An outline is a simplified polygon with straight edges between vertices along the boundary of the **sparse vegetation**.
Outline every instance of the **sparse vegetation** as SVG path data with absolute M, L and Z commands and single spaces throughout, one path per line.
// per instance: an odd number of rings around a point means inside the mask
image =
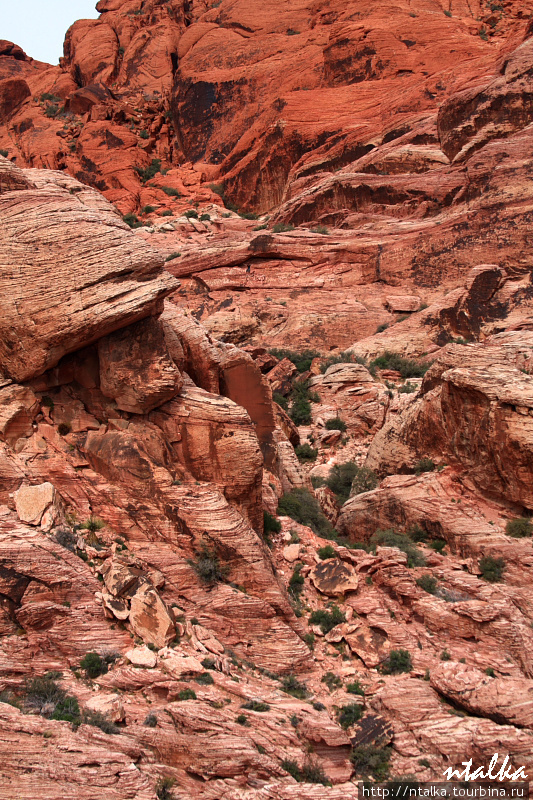
M 391 650 L 387 659 L 381 664 L 381 671 L 385 674 L 396 674 L 410 672 L 412 669 L 412 662 L 410 654 L 406 649 L 399 649 L 397 650 Z
M 533 532 L 533 525 L 530 518 L 520 517 L 508 521 L 506 525 L 506 534 L 515 538 L 523 538 L 532 536 Z
M 177 697 L 178 701 L 185 701 L 191 699 L 196 700 L 197 698 L 196 693 L 191 688 L 186 688 L 179 692 Z
M 149 137 L 149 133 L 147 130 L 143 129 L 139 131 L 139 137 L 144 140 L 148 139 Z
M 318 449 L 312 448 L 309 443 L 305 443 L 300 445 L 295 448 L 295 452 L 300 462 L 304 463 L 307 462 L 314 462 L 318 455 Z
M 8 156 L 8 150 L 4 149 L 0 149 L 0 155 L 7 159 Z
M 424 574 L 416 580 L 417 585 L 421 587 L 425 591 L 433 595 L 436 593 L 437 587 L 437 579 L 429 574 Z
M 330 419 L 326 420 L 325 425 L 326 430 L 338 430 L 342 432 L 346 431 L 347 425 L 340 417 L 330 418 Z
M 350 683 L 346 685 L 346 691 L 351 694 L 362 696 L 364 696 L 365 693 L 358 680 Z
M 430 548 L 442 555 L 444 550 L 446 546 L 446 541 L 441 539 L 436 539 L 429 542 Z
M 281 762 L 281 768 L 291 775 L 297 782 L 304 783 L 308 783 L 321 784 L 325 786 L 330 786 L 331 784 L 320 765 L 316 762 L 306 759 L 300 768 L 295 760 L 285 759 Z
M 309 618 L 309 623 L 319 625 L 323 633 L 326 634 L 338 625 L 346 621 L 345 615 L 337 605 L 333 605 L 330 611 L 323 609 L 319 609 L 312 612 Z
M 397 353 L 389 351 L 385 351 L 382 355 L 378 357 L 371 362 L 371 366 L 383 370 L 391 370 L 399 372 L 402 378 L 419 377 L 423 377 L 429 368 L 430 364 L 428 363 L 423 364 L 416 361 L 404 358 Z
M 165 777 L 158 780 L 156 787 L 156 794 L 157 800 L 174 800 L 175 794 L 171 791 L 176 782 L 174 778 Z
M 58 432 L 60 436 L 64 436 L 68 435 L 71 431 L 71 426 L 67 423 L 60 423 L 58 426 Z
M 280 223 L 282 222 L 274 224 L 272 229 L 274 233 L 278 233 L 289 232 L 294 230 L 294 226 L 292 224 Z
M 277 511 L 279 515 L 289 516 L 296 521 L 311 528 L 316 534 L 328 538 L 334 538 L 335 533 L 331 524 L 324 515 L 321 510 L 318 502 L 314 496 L 307 490 L 302 488 L 295 488 L 280 499 Z
M 327 545 L 317 550 L 318 557 L 322 560 L 333 558 L 337 556 L 337 552 L 331 545 Z
M 266 702 L 250 699 L 241 705 L 241 708 L 257 712 L 266 712 L 270 710 L 270 706 Z
M 363 706 L 353 703 L 341 707 L 337 714 L 337 720 L 343 729 L 347 729 L 361 719 L 363 711 Z
M 387 547 L 395 547 L 403 551 L 407 556 L 407 562 L 409 568 L 425 565 L 425 560 L 423 555 L 419 549 L 414 545 L 407 535 L 397 533 L 391 529 L 387 530 L 379 530 L 372 536 L 370 541 L 373 548 L 379 545 Z
M 180 192 L 176 189 L 172 187 L 162 186 L 164 187 L 159 187 L 168 196 L 173 197 L 179 198 L 181 196 Z
M 364 778 L 372 778 L 377 781 L 382 781 L 386 779 L 389 771 L 389 763 L 391 756 L 391 748 L 381 746 L 374 744 L 362 745 L 353 749 L 350 758 L 355 770 L 357 776 Z
M 298 681 L 294 675 L 288 675 L 282 679 L 282 690 L 286 693 L 298 699 L 305 699 L 309 693 L 305 684 Z
M 157 727 L 157 716 L 154 714 L 148 714 L 145 719 L 143 724 L 148 727 L 153 728 Z
M 329 231 L 327 227 L 322 225 L 315 226 L 317 227 L 311 229 L 311 232 L 321 235 L 329 235 Z
M 494 558 L 490 556 L 484 556 L 479 561 L 479 567 L 481 572 L 482 578 L 488 582 L 493 583 L 501 582 L 506 565 L 503 558 Z
M 249 727 L 250 725 L 248 718 L 245 714 L 239 714 L 236 718 L 236 722 L 240 725 Z
M 446 649 L 445 649 L 441 652 L 440 659 L 442 661 L 447 661 L 451 660 L 451 656 L 448 650 Z
M 196 682 L 201 685 L 213 685 L 214 681 L 213 677 L 209 672 L 205 672 L 200 674 L 195 677 Z
M 201 547 L 196 553 L 194 559 L 189 559 L 188 562 L 193 568 L 199 578 L 206 584 L 211 585 L 222 582 L 226 579 L 229 569 L 225 566 L 221 565 L 220 561 L 215 551 L 209 547 L 206 543 L 202 543 Z
M 181 256 L 181 253 L 179 252 L 174 252 L 165 258 L 165 262 L 168 262 L 173 260 Z
M 496 676 L 494 669 L 490 667 L 487 667 L 485 670 L 485 674 L 486 674 L 490 677 L 495 678 Z
M 269 353 L 280 360 L 288 358 L 295 366 L 300 374 L 309 370 L 312 361 L 321 355 L 318 351 L 309 349 L 299 352 L 288 349 L 283 349 L 275 348 L 269 350 Z
M 87 678 L 94 679 L 100 675 L 105 674 L 108 670 L 108 666 L 105 660 L 96 652 L 88 652 L 80 662 L 80 668 L 84 671 Z
M 151 161 L 150 165 L 144 168 L 142 167 L 136 167 L 134 168 L 140 178 L 142 183 L 144 184 L 151 180 L 155 175 L 161 171 L 161 159 L 155 158 Z
M 90 516 L 80 527 L 92 533 L 95 533 L 103 528 L 105 524 L 102 520 L 94 516 Z
M 122 219 L 129 227 L 133 229 L 137 228 L 142 227 L 142 222 L 139 221 L 138 217 L 134 214 L 130 212 L 124 215 Z
M 415 474 L 419 475 L 423 473 L 433 472 L 436 468 L 436 464 L 431 458 L 425 457 L 416 462 L 413 469 L 414 469 Z
M 342 686 L 342 682 L 341 678 L 334 673 L 329 671 L 322 677 L 321 682 L 326 684 L 330 692 L 332 692 Z
M 141 213 L 144 214 L 151 214 L 155 212 L 156 210 L 157 209 L 153 206 L 151 205 L 147 205 L 142 208 Z
M 304 583 L 304 578 L 301 574 L 302 564 L 297 564 L 294 569 L 291 577 L 289 581 L 289 592 L 293 597 L 298 598 L 301 593 L 303 589 Z
M 380 333 L 383 332 L 389 328 L 389 323 L 383 323 L 379 325 L 376 330 L 376 333 Z

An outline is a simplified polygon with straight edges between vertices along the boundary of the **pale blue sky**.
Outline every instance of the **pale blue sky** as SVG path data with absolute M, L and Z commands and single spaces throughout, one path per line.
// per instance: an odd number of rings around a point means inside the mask
M 78 19 L 94 19 L 98 17 L 95 7 L 97 0 L 36 0 L 16 0 L 10 3 L 6 0 L 2 5 L 2 12 L 0 16 L 0 38 L 14 42 L 20 46 L 30 57 L 56 65 L 63 54 L 63 43 L 65 34 L 69 26 Z

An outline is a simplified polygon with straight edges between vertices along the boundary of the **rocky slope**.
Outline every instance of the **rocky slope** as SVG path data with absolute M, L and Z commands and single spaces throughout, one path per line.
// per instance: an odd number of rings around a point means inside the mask
M 427 781 L 468 759 L 487 765 L 496 749 L 533 771 L 532 547 L 532 460 L 531 122 L 533 28 L 524 3 L 426 0 L 392 3 L 287 3 L 101 0 L 99 20 L 79 21 L 68 31 L 60 67 L 37 63 L 10 42 L 0 42 L 0 322 L 0 634 L 1 798 L 147 799 L 270 800 L 355 798 L 359 779 L 410 776 Z

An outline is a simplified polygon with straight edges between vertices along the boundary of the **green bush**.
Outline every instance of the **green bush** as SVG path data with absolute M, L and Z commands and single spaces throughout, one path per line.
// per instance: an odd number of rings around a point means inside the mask
M 338 417 L 328 419 L 325 423 L 326 430 L 338 430 L 344 432 L 347 427 L 345 421 Z
M 366 467 L 356 467 L 352 481 L 350 492 L 351 495 L 355 495 L 370 491 L 371 491 L 377 487 L 379 483 L 379 478 L 372 470 Z
M 331 524 L 324 515 L 317 500 L 307 489 L 299 488 L 295 488 L 285 495 L 279 500 L 277 512 L 280 515 L 288 516 L 298 522 L 311 528 L 314 533 L 325 538 L 335 538 L 335 532 Z
M 492 583 L 501 582 L 506 565 L 503 558 L 494 558 L 486 555 L 479 560 L 479 566 L 483 579 Z
M 136 215 L 132 213 L 128 213 L 123 216 L 123 221 L 131 228 L 137 228 L 142 227 L 142 223 L 141 223 Z
M 159 187 L 168 196 L 180 198 L 181 196 L 180 192 L 176 189 L 172 187 L 162 186 L 164 187 Z
M 195 209 L 190 209 L 186 211 L 185 210 L 184 215 L 185 217 L 190 218 L 198 219 L 199 217 L 198 213 Z
M 79 527 L 94 533 L 103 528 L 105 524 L 102 520 L 92 515 Z
M 205 672 L 200 674 L 195 677 L 196 682 L 201 685 L 213 685 L 214 681 L 213 677 L 209 672 Z
M 200 221 L 207 222 L 211 220 L 211 218 L 209 214 L 207 213 L 202 213 L 200 216 Z
M 58 102 L 62 99 L 58 96 L 51 93 L 47 92 L 42 94 L 41 93 L 40 99 L 39 97 L 41 103 L 48 101 L 51 102 Z
M 140 138 L 145 140 L 149 138 L 149 133 L 148 131 L 143 129 L 144 130 L 139 131 L 139 136 Z
M 417 542 L 427 542 L 428 538 L 428 534 L 420 525 L 416 523 L 407 530 L 406 534 L 412 541 Z
M 529 518 L 521 517 L 511 520 L 509 520 L 506 525 L 506 531 L 507 535 L 517 538 L 522 538 L 531 536 L 533 533 L 533 524 Z
M 265 510 L 263 515 L 264 519 L 264 530 L 265 534 L 274 533 L 279 533 L 282 527 L 280 521 L 275 517 Z
M 353 481 L 358 472 L 358 468 L 355 462 L 346 462 L 342 464 L 336 464 L 332 467 L 326 480 L 326 484 L 329 489 L 336 494 L 340 504 L 342 504 L 348 500 L 350 493 Z
M 404 358 L 397 353 L 389 351 L 385 351 L 382 355 L 378 357 L 371 362 L 371 366 L 384 370 L 393 370 L 399 372 L 402 378 L 419 377 L 423 377 L 429 368 L 430 364 L 422 364 L 416 361 Z
M 45 112 L 45 116 L 48 118 L 54 118 L 58 116 L 64 112 L 64 107 L 60 106 L 57 104 L 51 104 L 46 107 Z
M 392 530 L 378 530 L 371 538 L 370 542 L 374 549 L 378 545 L 388 547 L 394 547 L 399 549 L 407 555 L 407 562 L 409 568 L 425 565 L 425 559 L 421 552 L 412 542 L 407 535 L 397 533 Z
M 490 667 L 488 667 L 485 669 L 485 673 L 489 676 L 493 678 L 497 677 L 496 676 L 494 669 Z
M 251 699 L 242 704 L 241 703 L 241 708 L 257 712 L 266 712 L 270 710 L 270 706 L 267 703 Z
M 446 541 L 441 539 L 436 539 L 429 542 L 429 546 L 434 550 L 440 554 L 442 554 L 444 549 L 446 546 Z
M 272 397 L 274 402 L 278 404 L 284 411 L 288 412 L 289 408 L 289 403 L 288 399 L 279 393 L 274 392 Z
M 433 595 L 436 593 L 437 587 L 437 579 L 431 575 L 425 573 L 416 580 L 417 585 L 421 587 L 425 591 Z
M 324 609 L 320 609 L 312 612 L 309 618 L 309 623 L 319 625 L 323 633 L 326 634 L 339 624 L 346 622 L 346 618 L 344 612 L 341 611 L 338 606 L 333 605 L 330 612 Z
M 312 424 L 312 414 L 310 402 L 306 398 L 299 396 L 293 400 L 289 414 L 295 425 L 299 426 Z
M 181 256 L 181 253 L 179 252 L 174 252 L 165 258 L 165 262 L 168 262 L 173 260 Z
M 406 382 L 406 383 L 402 385 L 398 388 L 398 392 L 399 394 L 406 393 L 413 393 L 417 391 L 417 387 L 409 382 Z
M 8 156 L 8 150 L 4 149 L 0 149 L 0 155 L 7 159 Z
M 294 675 L 288 675 L 282 679 L 282 690 L 286 693 L 298 699 L 305 699 L 309 693 L 305 684 L 298 681 Z
M 281 768 L 293 777 L 297 782 L 306 783 L 320 784 L 330 787 L 331 783 L 318 763 L 307 759 L 300 768 L 295 760 L 285 759 L 281 761 Z
M 338 552 L 330 545 L 325 545 L 327 546 L 322 547 L 317 550 L 318 555 L 321 560 L 324 560 L 336 557 Z
M 292 575 L 289 582 L 289 592 L 296 598 L 298 598 L 303 588 L 304 584 L 304 578 L 301 574 L 302 563 L 295 566 L 295 567 Z
M 210 657 L 205 657 L 201 662 L 202 665 L 205 669 L 214 670 L 216 669 L 216 664 L 215 659 L 214 659 Z
M 170 209 L 166 209 L 161 212 L 161 216 L 165 217 L 169 217 L 173 215 L 173 213 Z
M 153 728 L 157 727 L 157 716 L 154 714 L 148 714 L 145 719 L 143 724 L 148 727 Z
M 376 781 L 382 781 L 386 779 L 389 769 L 389 763 L 392 751 L 390 747 L 383 747 L 373 744 L 363 745 L 353 748 L 350 758 L 355 770 L 357 776 L 364 778 L 372 778 Z
M 315 350 L 309 349 L 299 352 L 288 349 L 283 349 L 275 348 L 269 350 L 269 353 L 280 360 L 287 358 L 294 364 L 300 374 L 310 369 L 311 362 L 316 358 L 320 356 L 319 352 Z
M 342 682 L 341 678 L 329 670 L 322 678 L 321 681 L 326 684 L 330 692 L 334 691 L 342 686 Z
M 389 323 L 383 323 L 379 325 L 376 330 L 376 333 L 380 333 L 383 332 L 389 328 Z
M 155 212 L 156 208 L 151 205 L 147 205 L 142 208 L 141 213 L 144 214 L 150 214 Z
M 80 667 L 85 673 L 86 677 L 94 679 L 100 675 L 107 673 L 108 669 L 108 666 L 105 660 L 96 652 L 88 652 L 80 662 Z
M 155 158 L 151 161 L 150 165 L 145 168 L 139 167 L 135 167 L 135 170 L 139 176 L 143 184 L 147 183 L 151 179 L 161 170 L 161 159 Z
M 318 455 L 318 449 L 312 448 L 307 442 L 301 445 L 300 445 L 295 448 L 295 452 L 300 462 L 314 462 Z
M 447 649 L 445 649 L 441 652 L 440 659 L 442 661 L 447 661 L 451 660 L 451 656 Z
M 241 725 L 249 727 L 250 725 L 248 718 L 245 714 L 239 714 L 236 718 L 236 722 Z
M 292 224 L 280 223 L 282 222 L 274 224 L 274 225 L 272 229 L 274 233 L 276 233 L 289 232 L 294 230 L 294 226 Z
M 364 696 L 365 693 L 358 680 L 354 681 L 354 682 L 347 684 L 346 689 L 347 692 L 355 695 Z
M 353 725 L 362 718 L 363 706 L 353 703 L 341 707 L 337 713 L 337 720 L 341 727 L 345 730 Z
M 177 699 L 180 701 L 185 701 L 191 699 L 197 700 L 196 693 L 191 688 L 187 688 L 182 690 L 178 694 Z
M 193 568 L 199 578 L 206 584 L 211 585 L 224 581 L 228 573 L 228 567 L 222 566 L 216 552 L 203 543 L 200 548 L 196 553 L 194 559 L 189 559 L 188 562 Z
M 120 733 L 120 729 L 104 715 L 99 712 L 86 710 L 82 715 L 82 723 L 96 727 L 108 734 L 116 734 Z
M 414 469 L 415 474 L 419 475 L 423 473 L 427 473 L 435 470 L 436 466 L 435 462 L 431 458 L 423 458 L 416 462 L 413 469 Z
M 345 351 L 339 354 L 326 357 L 320 367 L 321 373 L 324 374 L 330 366 L 342 363 L 357 363 L 366 367 L 368 365 L 365 358 L 358 356 L 354 356 L 351 352 Z
M 404 649 L 399 649 L 397 650 L 391 650 L 387 659 L 381 664 L 381 671 L 385 674 L 396 674 L 410 672 L 412 669 L 412 662 L 411 657 L 408 651 Z
M 174 800 L 175 794 L 171 791 L 176 782 L 174 778 L 165 777 L 160 779 L 159 780 L 156 786 L 156 794 L 157 800 Z

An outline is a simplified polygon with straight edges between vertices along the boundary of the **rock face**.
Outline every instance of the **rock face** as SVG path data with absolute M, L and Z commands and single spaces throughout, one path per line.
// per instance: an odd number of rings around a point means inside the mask
M 74 181 L 70 181 L 72 192 L 61 186 L 62 176 L 51 172 L 47 183 L 41 188 L 2 191 L 0 198 L 0 216 L 3 234 L 2 266 L 0 272 L 0 285 L 4 299 L 2 321 L 0 325 L 0 371 L 18 381 L 33 377 L 56 365 L 62 356 L 77 349 L 114 330 L 149 315 L 178 284 L 162 270 L 162 261 L 156 253 L 131 236 L 110 205 L 94 200 L 88 207 L 84 202 L 83 186 Z M 14 272 L 19 277 L 15 285 L 11 279 Z

